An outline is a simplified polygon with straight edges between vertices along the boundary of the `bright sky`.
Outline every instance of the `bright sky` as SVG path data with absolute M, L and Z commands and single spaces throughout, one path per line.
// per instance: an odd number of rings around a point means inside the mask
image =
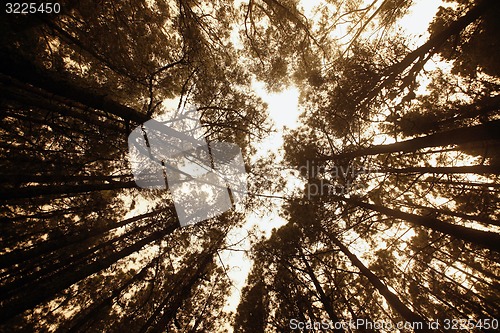
M 409 34 L 417 36 L 416 43 L 421 43 L 425 41 L 429 35 L 427 29 L 434 16 L 438 9 L 443 3 L 439 0 L 418 0 L 420 1 L 415 1 L 408 14 L 399 21 L 399 25 Z
M 261 142 L 257 144 L 259 150 L 256 157 L 252 157 L 255 159 L 259 157 L 266 156 L 272 153 L 278 154 L 278 150 L 283 146 L 283 131 L 284 127 L 292 129 L 298 126 L 297 122 L 300 112 L 298 103 L 299 97 L 299 91 L 294 85 L 281 92 L 277 93 L 268 93 L 265 88 L 265 83 L 253 80 L 252 86 L 255 92 L 262 98 L 264 102 L 268 104 L 268 110 L 269 116 L 274 123 L 276 132 L 272 134 L 267 138 Z
M 253 84 L 254 91 L 268 104 L 268 111 L 271 118 L 274 122 L 278 130 L 286 126 L 289 128 L 296 128 L 297 124 L 297 119 L 300 113 L 298 104 L 299 100 L 299 91 L 294 85 L 281 92 L 277 93 L 268 93 L 265 88 L 265 83 L 258 81 L 254 81 Z

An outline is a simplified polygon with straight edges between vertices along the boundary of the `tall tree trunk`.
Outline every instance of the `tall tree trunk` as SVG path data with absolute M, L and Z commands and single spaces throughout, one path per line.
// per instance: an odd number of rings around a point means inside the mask
M 88 107 L 76 102 L 70 101 L 47 92 L 41 89 L 19 81 L 13 78 L 4 75 L 0 75 L 0 82 L 5 85 L 0 92 L 0 94 L 5 94 L 4 98 L 13 101 L 17 104 L 22 105 L 30 105 L 40 109 L 56 113 L 62 116 L 70 117 L 102 128 L 121 133 L 125 132 L 125 127 L 122 122 L 116 123 L 117 119 L 111 119 L 108 115 L 106 120 L 101 119 L 105 114 L 96 114 L 88 112 Z
M 155 222 L 152 223 L 143 225 L 104 241 L 85 245 L 81 247 L 81 251 L 75 250 L 68 255 L 60 253 L 54 258 L 48 257 L 39 259 L 34 262 L 28 260 L 16 266 L 8 272 L 10 277 L 15 279 L 13 281 L 0 287 L 0 300 L 8 299 L 31 288 L 36 289 L 40 284 L 49 283 L 51 279 L 57 279 L 61 278 L 94 260 L 99 260 L 99 255 L 109 249 L 113 251 L 119 243 L 134 235 L 141 234 L 148 230 L 154 228 Z
M 145 333 L 146 331 L 153 332 L 164 332 L 169 322 L 172 321 L 185 300 L 189 297 L 196 284 L 202 277 L 211 263 L 213 263 L 214 251 L 213 249 L 208 253 L 204 253 L 203 256 L 196 269 L 185 282 L 180 285 L 178 290 L 176 287 L 165 297 L 163 301 L 156 309 L 140 330 L 141 333 Z
M 87 277 L 111 266 L 119 260 L 139 251 L 148 244 L 164 237 L 174 231 L 179 225 L 177 220 L 170 223 L 168 227 L 158 230 L 128 246 L 119 251 L 99 260 L 92 262 L 85 266 L 76 269 L 60 279 L 53 279 L 44 283 L 36 289 L 32 289 L 23 296 L 22 295 L 8 302 L 2 303 L 0 307 L 0 324 L 19 314 L 28 309 L 32 308 L 45 301 L 48 300 L 56 294 Z
M 480 314 L 479 317 L 484 316 L 490 316 L 494 318 L 498 316 L 498 302 L 495 300 L 489 299 L 480 293 L 471 292 L 470 286 L 467 286 L 446 274 L 443 270 L 435 268 L 434 265 L 429 265 L 429 263 L 426 259 L 413 257 L 413 259 L 432 271 L 434 276 L 424 278 L 424 272 L 421 272 L 421 278 L 429 282 L 432 287 L 434 293 L 440 292 L 442 297 L 448 299 L 449 301 L 456 302 L 455 306 L 459 306 L 463 308 L 465 312 Z M 431 285 L 432 281 L 447 281 L 443 284 Z M 453 290 L 453 294 L 449 295 L 446 289 L 442 290 L 439 286 L 449 288 L 449 290 Z M 414 251 L 419 251 L 422 249 L 411 246 Z M 455 288 L 450 288 L 449 284 L 455 285 Z
M 150 120 L 149 116 L 130 107 L 119 103 L 111 99 L 105 94 L 99 95 L 89 89 L 78 86 L 66 80 L 55 78 L 53 74 L 36 66 L 19 56 L 14 59 L 5 49 L 0 49 L 0 72 L 24 82 L 31 84 L 58 95 L 80 103 L 89 107 L 107 112 L 123 119 L 140 124 Z M 165 125 L 161 125 L 168 129 L 169 134 L 187 142 L 191 142 L 196 145 L 201 144 L 196 139 L 184 133 L 178 131 Z
M 393 168 L 385 168 L 374 170 L 370 170 L 370 173 L 392 173 L 396 174 L 415 173 L 424 173 L 447 174 L 459 174 L 463 173 L 478 174 L 500 174 L 500 165 L 474 165 L 472 166 L 464 166 L 442 167 L 415 167 Z
M 41 196 L 71 195 L 89 192 L 121 189 L 130 188 L 134 188 L 137 186 L 135 181 L 121 181 L 117 182 L 96 184 L 60 185 L 52 185 L 30 186 L 13 189 L 0 189 L 0 198 L 3 200 L 22 199 L 33 198 Z
M 126 219 L 117 223 L 107 223 L 107 225 L 94 228 L 90 230 L 73 230 L 71 235 L 66 235 L 37 244 L 28 249 L 15 250 L 7 253 L 0 256 L 0 269 L 7 267 L 16 263 L 20 263 L 26 260 L 35 258 L 38 256 L 58 250 L 73 244 L 78 243 L 117 228 L 122 227 L 131 223 L 154 216 L 171 209 L 170 207 L 167 207 Z
M 478 216 L 471 215 L 460 212 L 456 212 L 446 209 L 430 207 L 421 205 L 413 204 L 409 204 L 405 203 L 408 207 L 417 208 L 431 212 L 437 213 L 449 216 L 457 217 L 468 220 L 475 221 L 488 225 L 487 224 L 500 226 L 500 221 L 490 219 L 490 218 Z
M 443 130 L 443 128 L 450 127 L 458 127 L 453 125 L 458 122 L 467 119 L 481 118 L 483 117 L 487 118 L 491 115 L 497 114 L 500 109 L 500 95 L 493 97 L 486 97 L 476 102 L 476 104 L 470 105 L 465 105 L 461 106 L 456 109 L 449 110 L 450 115 L 446 114 L 446 118 L 425 125 L 426 131 L 438 132 Z M 421 134 L 425 134 L 425 132 L 420 131 Z
M 484 266 L 482 264 L 474 261 L 471 261 L 465 260 L 459 257 L 458 258 L 449 253 L 443 251 L 439 248 L 434 248 L 435 251 L 449 258 L 454 261 L 456 261 L 460 263 L 465 267 L 469 267 L 494 281 L 498 280 L 498 275 L 494 273 L 496 269 L 497 268 Z M 496 289 L 500 289 L 500 285 L 496 285 Z M 488 268 L 492 268 L 492 271 L 489 271 Z
M 413 281 L 418 287 L 418 288 L 422 289 L 430 295 L 431 295 L 438 300 L 444 305 L 448 308 L 447 313 L 451 314 L 448 309 L 450 309 L 460 316 L 467 317 L 465 313 L 440 295 L 433 292 L 430 288 L 426 286 L 424 280 L 423 282 L 420 276 L 416 277 L 411 274 L 402 270 L 401 268 L 396 266 L 395 269 L 397 269 L 401 274 L 403 276 L 409 281 Z
M 72 321 L 74 322 L 71 326 L 66 332 L 88 332 L 90 328 L 88 322 L 101 315 L 102 315 L 105 310 L 113 305 L 113 300 L 117 298 L 122 292 L 134 283 L 141 280 L 145 278 L 147 274 L 149 269 L 153 267 L 159 261 L 156 259 L 154 259 L 144 267 L 135 275 L 118 288 L 113 290 L 111 294 L 107 297 L 99 301 L 99 303 L 93 303 L 89 308 L 85 310 L 87 313 L 83 315 L 77 315 L 77 318 Z
M 330 298 L 327 296 L 322 287 L 313 270 L 303 252 L 300 248 L 300 253 L 302 261 L 306 267 L 306 271 L 313 283 L 325 310 L 328 314 L 331 320 L 336 323 L 341 322 L 339 318 L 336 314 L 333 308 L 333 305 Z M 334 332 L 340 333 L 345 331 L 341 328 L 337 328 L 339 329 L 334 329 Z
M 18 215 L 11 217 L 4 217 L 0 218 L 0 224 L 12 223 L 20 221 L 24 221 L 28 219 L 48 219 L 59 216 L 63 216 L 67 214 L 71 214 L 80 213 L 88 211 L 88 207 L 82 206 L 84 207 L 70 207 L 63 209 L 54 210 L 43 212 L 35 213 L 27 215 Z
M 35 182 L 36 183 L 77 183 L 97 181 L 121 182 L 125 182 L 133 177 L 133 175 L 68 175 L 46 174 L 39 175 L 29 174 L 4 174 L 0 176 L 0 182 L 4 183 L 13 183 L 18 184 Z
M 408 140 L 385 145 L 378 145 L 359 149 L 355 151 L 338 154 L 332 157 L 323 158 L 326 160 L 345 159 L 350 159 L 361 156 L 398 152 L 412 152 L 424 148 L 450 145 L 489 140 L 500 140 L 500 119 L 487 123 L 470 127 L 460 128 L 433 134 Z
M 365 103 L 371 100 L 383 89 L 394 83 L 399 75 L 406 69 L 417 61 L 411 71 L 415 76 L 418 72 L 418 70 L 422 68 L 426 60 L 434 53 L 452 36 L 458 35 L 462 31 L 469 25 L 478 19 L 492 7 L 498 5 L 497 0 L 481 0 L 476 6 L 471 9 L 463 16 L 449 24 L 446 28 L 430 37 L 428 41 L 407 55 L 399 62 L 391 66 L 386 70 L 385 75 L 365 96 L 360 96 L 359 103 Z
M 145 114 L 141 113 L 130 107 L 118 103 L 110 99 L 106 94 L 98 95 L 88 90 L 74 85 L 67 81 L 53 77 L 53 75 L 48 73 L 44 70 L 35 66 L 30 62 L 18 56 L 14 58 L 6 49 L 0 49 L 0 71 L 7 75 L 22 81 L 44 89 L 63 97 L 76 101 L 93 108 L 109 112 L 124 119 L 130 120 L 141 124 L 149 119 Z
M 500 189 L 500 183 L 494 183 L 490 182 L 488 183 L 464 181 L 442 180 L 438 178 L 432 177 L 434 178 L 429 178 L 421 180 L 418 181 L 420 182 L 424 182 L 436 184 L 452 185 L 456 185 L 462 187 L 477 187 L 482 188 L 486 190 L 487 189 Z M 489 191 L 493 192 L 493 190 Z
M 453 237 L 459 239 L 484 247 L 496 252 L 500 252 L 500 234 L 492 232 L 473 229 L 462 226 L 444 222 L 436 218 L 408 213 L 393 209 L 380 205 L 367 203 L 357 199 L 347 198 L 340 196 L 334 196 L 335 198 L 359 207 L 370 209 L 391 217 L 404 220 L 413 224 L 423 226 L 433 230 L 435 230 Z
M 390 291 L 386 285 L 369 269 L 359 260 L 357 256 L 352 253 L 338 238 L 328 233 L 329 237 L 335 245 L 337 245 L 340 249 L 349 259 L 353 265 L 357 267 L 360 271 L 380 293 L 395 311 L 401 315 L 406 321 L 413 323 L 422 323 L 423 328 L 414 330 L 420 332 L 431 332 L 433 331 L 427 328 L 426 320 L 406 306 L 399 298 L 397 295 Z

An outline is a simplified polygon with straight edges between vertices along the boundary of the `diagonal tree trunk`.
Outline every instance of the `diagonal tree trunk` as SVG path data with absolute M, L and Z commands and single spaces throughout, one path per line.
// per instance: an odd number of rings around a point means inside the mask
M 15 250 L 7 253 L 0 256 L 0 268 L 4 268 L 12 265 L 16 263 L 21 263 L 26 260 L 31 259 L 44 254 L 49 253 L 80 242 L 105 233 L 111 230 L 119 228 L 140 220 L 155 216 L 172 208 L 167 207 L 126 219 L 117 223 L 107 223 L 107 225 L 83 231 L 74 231 L 74 233 L 70 235 L 66 235 L 53 240 L 53 239 L 37 244 L 28 249 Z
M 423 226 L 433 230 L 435 230 L 453 237 L 459 239 L 469 242 L 496 252 L 500 252 L 500 234 L 492 232 L 473 229 L 462 226 L 444 222 L 436 218 L 408 213 L 393 209 L 380 205 L 372 204 L 364 202 L 358 199 L 348 198 L 340 196 L 333 196 L 337 199 L 359 207 L 369 209 L 391 217 L 404 220 L 413 224 Z
M 135 181 L 120 181 L 118 182 L 95 184 L 86 184 L 70 185 L 66 184 L 62 185 L 44 185 L 30 186 L 13 189 L 0 189 L 0 198 L 3 200 L 24 199 L 42 196 L 72 195 L 89 192 L 133 188 L 137 187 Z
M 212 249 L 211 252 L 203 254 L 203 259 L 199 262 L 195 271 L 191 274 L 187 274 L 188 279 L 179 286 L 179 289 L 175 288 L 164 298 L 163 302 L 159 305 L 140 330 L 141 333 L 150 332 L 164 332 L 165 329 L 170 321 L 174 319 L 176 314 L 184 302 L 189 296 L 197 283 L 202 277 L 212 262 L 213 262 L 214 253 Z
M 342 153 L 331 157 L 324 158 L 324 160 L 349 159 L 362 156 L 382 154 L 398 152 L 404 153 L 409 152 L 413 152 L 419 149 L 425 148 L 467 143 L 472 142 L 492 140 L 500 141 L 500 119 L 487 123 L 470 127 L 460 128 L 433 134 L 390 144 L 384 145 L 378 145 L 359 149 L 355 151 Z
M 422 329 L 414 329 L 418 332 L 432 332 L 432 330 L 425 328 L 427 327 L 425 319 L 413 311 L 401 301 L 397 295 L 390 291 L 386 285 L 369 269 L 359 260 L 357 256 L 352 253 L 339 239 L 332 235 L 328 234 L 333 243 L 338 246 L 343 253 L 347 256 L 353 265 L 357 267 L 360 271 L 380 293 L 395 311 L 401 315 L 406 321 L 413 323 L 422 323 Z
M 100 95 L 88 89 L 78 86 L 71 82 L 56 77 L 51 73 L 36 66 L 19 56 L 14 59 L 6 49 L 0 49 L 0 72 L 24 82 L 31 84 L 58 95 L 80 103 L 91 108 L 98 109 L 114 115 L 127 121 L 140 124 L 152 119 L 147 115 L 140 112 L 131 107 L 119 103 L 109 98 L 106 94 Z M 187 142 L 191 142 L 197 145 L 201 145 L 198 141 L 192 137 L 167 126 L 163 125 L 168 130 L 169 134 Z
M 360 96 L 359 103 L 366 103 L 373 99 L 381 90 L 389 86 L 395 82 L 398 76 L 414 63 L 417 62 L 411 70 L 416 75 L 417 70 L 422 68 L 426 61 L 433 54 L 451 37 L 457 35 L 472 23 L 479 19 L 483 15 L 494 6 L 498 4 L 496 0 L 482 0 L 474 7 L 469 10 L 466 14 L 450 24 L 446 28 L 430 37 L 428 41 L 407 55 L 399 62 L 389 67 L 385 73 L 385 78 L 381 79 L 365 96 Z
M 5 183 L 13 183 L 18 184 L 35 182 L 36 183 L 79 183 L 97 181 L 106 181 L 111 182 L 122 181 L 122 182 L 132 178 L 134 176 L 129 174 L 121 175 L 68 175 L 46 174 L 37 175 L 31 174 L 2 174 L 0 177 L 0 182 Z
M 410 207 L 422 209 L 431 212 L 433 212 L 449 216 L 457 217 L 468 220 L 475 221 L 488 225 L 487 224 L 500 226 L 500 221 L 491 219 L 487 217 L 471 215 L 456 211 L 452 211 L 447 209 L 431 207 L 420 205 L 414 204 L 410 204 L 404 203 Z
M 148 117 L 132 108 L 118 103 L 112 100 L 106 95 L 98 95 L 86 89 L 76 86 L 65 80 L 55 78 L 23 58 L 11 56 L 8 51 L 4 49 L 0 49 L 0 72 L 22 81 L 44 89 L 58 95 L 83 104 L 89 107 L 109 112 L 124 119 L 130 120 L 139 123 L 147 121 Z
M 78 315 L 76 319 L 72 320 L 75 322 L 71 326 L 66 332 L 85 332 L 89 330 L 84 329 L 83 331 L 82 328 L 88 327 L 89 322 L 93 320 L 104 312 L 105 310 L 113 305 L 113 300 L 119 297 L 122 292 L 134 283 L 143 279 L 147 276 L 148 270 L 156 264 L 158 260 L 155 259 L 150 262 L 144 267 L 135 275 L 118 288 L 113 290 L 111 294 L 107 297 L 103 299 L 98 303 L 93 303 L 89 308 L 91 309 L 83 310 L 88 312 L 84 315 Z
M 35 289 L 31 289 L 26 295 L 17 297 L 7 302 L 0 303 L 0 324 L 2 324 L 11 318 L 46 301 L 58 293 L 89 276 L 105 269 L 111 266 L 119 260 L 139 251 L 145 246 L 150 243 L 160 239 L 171 233 L 180 226 L 176 220 L 170 223 L 168 227 L 158 230 L 128 246 L 119 251 L 99 260 L 93 262 L 83 267 L 77 268 L 68 274 L 58 279 L 52 279 L 39 286 Z
M 313 270 L 301 249 L 300 250 L 300 254 L 302 261 L 306 267 L 306 271 L 313 283 L 322 303 L 325 310 L 328 314 L 331 320 L 336 323 L 341 322 L 339 318 L 336 314 L 333 308 L 333 305 L 330 298 L 326 294 L 322 287 Z M 333 332 L 341 333 L 345 331 L 341 328 L 335 328 Z
M 494 165 L 475 165 L 471 166 L 464 166 L 442 167 L 415 167 L 393 168 L 385 168 L 374 170 L 370 170 L 370 173 L 391 173 L 395 174 L 418 173 L 424 173 L 447 174 L 468 174 L 466 173 L 475 174 L 500 174 L 500 166 Z
M 143 233 L 154 228 L 155 223 L 154 221 L 149 224 L 142 225 L 127 232 L 108 239 L 103 238 L 104 241 L 82 246 L 81 250 L 74 250 L 68 255 L 58 253 L 55 259 L 48 257 L 43 257 L 34 262 L 27 261 L 15 266 L 8 272 L 10 277 L 14 277 L 13 281 L 7 284 L 0 286 L 0 301 L 6 300 L 24 292 L 29 292 L 30 289 L 35 289 L 40 285 L 48 283 L 53 279 L 63 278 L 78 268 L 95 260 L 103 253 L 107 250 L 113 251 L 119 243 L 126 240 L 132 236 Z

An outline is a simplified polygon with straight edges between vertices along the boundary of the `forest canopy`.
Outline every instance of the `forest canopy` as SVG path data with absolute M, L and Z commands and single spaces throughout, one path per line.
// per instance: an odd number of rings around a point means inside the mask
M 427 1 L 433 15 L 426 29 L 415 35 L 406 30 L 421 19 L 413 10 L 426 1 L 396 0 L 301 0 L 204 1 L 200 0 L 75 1 L 61 0 L 53 8 L 43 2 L 2 4 L 0 28 L 0 332 L 267 332 L 498 332 L 500 313 L 500 6 L 498 0 L 459 0 Z M 170 115 L 188 120 L 195 108 L 212 169 L 218 141 L 240 147 L 247 191 L 244 201 L 236 203 L 228 186 L 231 208 L 215 217 L 183 227 L 172 189 L 150 189 L 139 186 L 129 161 L 128 135 L 149 121 Z M 289 98 L 291 89 L 298 92 L 298 110 L 268 104 L 269 95 Z M 275 117 L 290 118 L 296 126 L 279 126 Z

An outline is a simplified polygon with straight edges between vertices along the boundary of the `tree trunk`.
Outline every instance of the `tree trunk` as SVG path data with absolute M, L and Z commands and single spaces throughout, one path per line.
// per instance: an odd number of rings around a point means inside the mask
M 77 269 L 73 271 L 69 274 L 59 279 L 53 279 L 35 289 L 31 289 L 26 295 L 16 298 L 9 302 L 2 303 L 0 307 L 0 324 L 21 313 L 26 310 L 34 307 L 74 284 L 91 275 L 109 267 L 119 260 L 128 256 L 133 253 L 140 251 L 144 246 L 161 238 L 172 232 L 179 226 L 178 221 L 170 222 L 169 227 L 154 232 L 148 236 L 119 251 L 99 260 L 92 262 L 85 266 Z
M 339 196 L 335 196 L 335 198 L 362 208 L 366 208 L 383 214 L 391 217 L 404 220 L 413 224 L 423 226 L 435 230 L 453 237 L 459 239 L 484 247 L 496 252 L 500 252 L 500 234 L 492 232 L 473 229 L 462 226 L 444 222 L 436 218 L 418 215 L 395 210 L 384 206 L 367 203 L 357 199 L 346 198 Z
M 80 213 L 87 211 L 89 207 L 69 207 L 65 209 L 54 210 L 43 212 L 35 213 L 27 215 L 18 215 L 11 217 L 6 217 L 0 218 L 0 224 L 12 223 L 29 219 L 42 219 L 44 220 L 59 216 L 63 216 L 67 214 L 71 214 Z
M 497 114 L 500 109 L 500 96 L 493 97 L 487 97 L 481 100 L 477 101 L 477 103 L 473 105 L 465 105 L 461 106 L 456 109 L 450 110 L 451 116 L 447 114 L 447 118 L 433 122 L 432 124 L 427 124 L 426 127 L 427 131 L 437 132 L 441 131 L 446 127 L 458 127 L 453 125 L 458 122 L 467 119 L 481 118 L 485 117 L 486 119 L 492 115 Z
M 462 181 L 442 180 L 438 178 L 426 178 L 428 179 L 419 180 L 419 182 L 425 182 L 434 184 L 455 185 L 462 187 L 479 187 L 485 190 L 489 189 L 491 190 L 488 191 L 494 192 L 491 189 L 500 189 L 500 183 L 484 183 L 478 182 Z
M 112 176 L 104 175 L 70 175 L 44 174 L 40 175 L 28 174 L 4 174 L 0 176 L 0 180 L 3 184 L 8 183 L 22 184 L 25 183 L 71 183 L 71 182 L 76 183 L 102 181 L 116 182 L 118 181 L 123 182 L 127 181 L 133 177 L 133 175 L 110 175 Z
M 165 328 L 171 320 L 173 320 L 178 310 L 182 305 L 183 302 L 188 298 L 196 284 L 201 278 L 206 271 L 208 267 L 213 261 L 214 252 L 203 254 L 203 258 L 199 264 L 196 270 L 192 273 L 187 281 L 181 285 L 179 291 L 175 287 L 165 298 L 161 304 L 157 307 L 152 316 L 147 321 L 140 331 L 142 333 L 146 332 L 151 328 L 150 332 L 165 332 Z
M 88 332 L 90 328 L 88 325 L 89 321 L 100 315 L 102 315 L 106 308 L 111 307 L 114 299 L 118 297 L 123 291 L 134 283 L 145 278 L 146 277 L 148 270 L 156 264 L 158 260 L 152 260 L 135 275 L 131 278 L 126 281 L 123 285 L 118 288 L 113 290 L 111 294 L 107 297 L 103 299 L 97 304 L 93 303 L 89 308 L 83 311 L 89 310 L 86 314 L 81 316 L 77 316 L 77 318 L 71 326 L 66 332 L 82 332 L 82 327 L 84 332 Z
M 134 188 L 137 186 L 135 181 L 125 181 L 123 182 L 118 182 L 97 184 L 61 185 L 53 185 L 31 186 L 23 187 L 15 189 L 0 189 L 0 198 L 3 200 L 22 199 L 33 198 L 41 196 L 71 195 L 89 192 L 121 189 L 130 188 Z
M 5 85 L 0 92 L 0 94 L 5 92 L 5 99 L 13 101 L 17 104 L 22 105 L 31 105 L 37 108 L 59 114 L 59 115 L 74 118 L 93 125 L 113 131 L 121 133 L 125 132 L 125 127 L 122 122 L 116 123 L 119 119 L 111 119 L 108 115 L 106 120 L 101 120 L 106 114 L 94 114 L 88 112 L 88 107 L 76 102 L 69 101 L 47 92 L 43 90 L 21 82 L 8 76 L 0 75 L 0 82 Z
M 461 212 L 457 212 L 451 211 L 447 209 L 437 208 L 425 206 L 414 204 L 405 204 L 406 205 L 413 208 L 417 208 L 431 212 L 433 212 L 449 216 L 457 217 L 468 220 L 475 221 L 488 225 L 487 224 L 500 226 L 500 221 L 493 220 L 489 218 L 485 217 L 470 215 Z
M 415 173 L 423 173 L 446 174 L 468 174 L 466 173 L 475 174 L 500 174 L 500 166 L 492 165 L 474 165 L 472 166 L 464 166 L 442 167 L 415 167 L 393 168 L 384 168 L 371 171 L 369 173 L 392 173 L 396 174 Z
M 306 271 L 313 283 L 325 310 L 328 314 L 331 320 L 336 323 L 340 322 L 339 317 L 335 314 L 331 300 L 326 294 L 323 289 L 313 270 L 301 249 L 300 250 L 301 259 L 306 267 Z M 345 331 L 341 328 L 337 328 L 339 329 L 334 329 L 334 332 L 338 332 L 340 333 Z
M 357 267 L 360 271 L 380 293 L 395 311 L 401 315 L 406 321 L 419 325 L 418 323 L 422 323 L 423 329 L 415 329 L 415 331 L 422 332 L 431 332 L 433 331 L 427 328 L 426 320 L 406 306 L 399 298 L 397 295 L 390 291 L 386 285 L 370 270 L 338 239 L 329 233 L 329 236 L 333 243 L 337 245 L 340 249 L 349 259 L 353 265 Z
M 457 35 L 469 25 L 475 21 L 488 11 L 492 6 L 497 5 L 497 0 L 484 0 L 468 11 L 466 14 L 450 24 L 446 28 L 430 37 L 428 41 L 407 55 L 399 62 L 393 65 L 386 70 L 385 78 L 383 79 L 368 92 L 368 94 L 359 98 L 359 103 L 365 103 L 371 100 L 383 89 L 389 86 L 396 81 L 397 77 L 416 61 L 421 61 L 414 66 L 411 72 L 417 73 L 417 69 L 423 67 L 425 58 L 433 54 L 452 36 Z
M 138 123 L 142 123 L 148 120 L 148 117 L 132 108 L 118 103 L 110 99 L 106 94 L 102 95 L 98 95 L 84 88 L 78 87 L 67 81 L 53 77 L 48 73 L 22 58 L 18 56 L 14 58 L 3 48 L 0 52 L 0 71 L 7 75 L 22 81 L 44 89 L 60 96 L 76 101 L 93 108 L 109 112 L 124 119 L 127 119 Z
M 0 269 L 10 266 L 16 263 L 20 263 L 26 260 L 35 258 L 35 257 L 58 250 L 70 245 L 81 242 L 109 231 L 129 224 L 140 220 L 154 216 L 171 209 L 172 208 L 168 207 L 126 219 L 117 223 L 107 223 L 107 225 L 89 230 L 74 230 L 71 235 L 65 235 L 56 239 L 50 239 L 42 243 L 33 245 L 32 248 L 16 250 L 7 253 L 0 256 Z
M 325 160 L 346 159 L 350 159 L 361 156 L 373 155 L 397 152 L 403 152 L 401 153 L 412 152 L 424 148 L 466 143 L 480 141 L 493 140 L 500 141 L 500 120 L 496 120 L 488 123 L 464 128 L 460 128 L 403 141 L 385 145 L 378 145 L 359 149 L 355 151 L 343 153 L 330 157 L 324 158 Z
M 10 277 L 14 277 L 14 281 L 0 287 L 0 300 L 8 299 L 31 288 L 35 289 L 53 279 L 65 278 L 64 276 L 93 261 L 98 260 L 101 253 L 105 254 L 107 250 L 113 252 L 119 243 L 134 235 L 141 234 L 154 227 L 155 221 L 150 224 L 142 225 L 132 230 L 101 242 L 94 245 L 94 243 L 85 245 L 81 249 L 75 250 L 68 255 L 57 253 L 60 255 L 55 258 L 42 258 L 35 262 L 26 261 L 16 266 L 8 272 Z
M 68 81 L 54 77 L 54 74 L 40 68 L 19 56 L 14 59 L 5 49 L 0 49 L 0 72 L 24 82 L 31 84 L 58 95 L 80 103 L 89 107 L 107 112 L 123 119 L 140 124 L 150 120 L 149 116 L 130 107 L 119 103 L 108 97 L 107 94 L 99 95 L 93 91 L 76 85 Z M 169 134 L 187 142 L 191 142 L 196 145 L 202 145 L 203 143 L 186 134 L 173 129 L 165 125 L 161 125 L 168 129 Z

